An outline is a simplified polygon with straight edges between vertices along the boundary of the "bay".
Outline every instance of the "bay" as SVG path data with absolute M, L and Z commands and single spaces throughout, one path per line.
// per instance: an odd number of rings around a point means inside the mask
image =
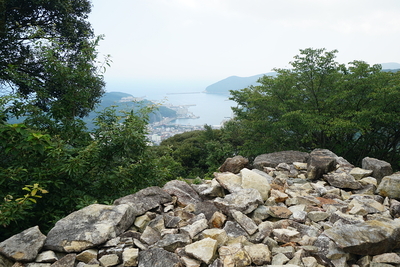
M 181 125 L 189 125 L 194 126 L 199 125 L 203 126 L 204 125 L 219 126 L 223 122 L 233 116 L 231 108 L 232 107 L 236 106 L 236 102 L 229 100 L 229 95 L 204 93 L 205 86 L 201 86 L 194 84 L 185 83 L 167 84 L 156 84 L 152 86 L 144 84 L 142 85 L 135 85 L 130 81 L 121 81 L 109 81 L 107 84 L 107 91 L 116 91 L 128 93 L 136 97 L 145 99 L 168 106 L 170 104 L 175 106 L 184 105 L 188 108 L 188 111 L 198 118 L 194 119 L 178 119 L 171 122 Z

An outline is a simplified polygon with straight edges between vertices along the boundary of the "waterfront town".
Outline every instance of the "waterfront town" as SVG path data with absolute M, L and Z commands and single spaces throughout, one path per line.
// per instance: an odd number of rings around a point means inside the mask
M 178 116 L 174 118 L 164 117 L 161 121 L 148 124 L 148 137 L 152 145 L 158 145 L 164 140 L 175 135 L 190 131 L 199 130 L 203 130 L 205 125 L 198 125 L 184 124 L 176 123 L 176 119 L 193 119 L 200 118 L 188 110 L 189 107 L 194 105 L 183 105 L 175 106 L 168 104 L 167 107 L 176 111 Z M 213 125 L 210 127 L 217 129 L 221 127 L 221 125 Z

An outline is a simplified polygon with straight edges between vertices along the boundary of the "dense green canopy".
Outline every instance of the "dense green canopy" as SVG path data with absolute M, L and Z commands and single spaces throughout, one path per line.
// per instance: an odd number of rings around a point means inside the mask
M 248 156 L 254 156 L 260 153 L 290 149 L 310 151 L 315 148 L 327 148 L 355 163 L 359 162 L 365 155 L 387 160 L 393 164 L 398 165 L 400 158 L 400 108 L 398 104 L 400 100 L 400 72 L 383 72 L 380 65 L 370 65 L 362 61 L 352 61 L 348 65 L 336 63 L 335 58 L 337 51 L 327 51 L 323 49 L 308 49 L 300 50 L 300 55 L 295 56 L 290 69 L 276 69 L 277 77 L 265 76 L 259 79 L 260 86 L 253 86 L 237 91 L 231 91 L 231 98 L 239 104 L 234 110 L 236 118 L 227 125 L 227 129 L 235 129 L 235 136 L 240 136 L 241 142 L 240 152 Z
M 87 19 L 91 9 L 91 4 L 89 0 L 0 0 L 0 83 L 3 94 L 17 93 L 19 101 L 15 102 L 10 112 L 21 116 L 21 105 L 30 102 L 40 110 L 46 112 L 52 119 L 62 120 L 85 116 L 91 111 L 103 93 L 104 82 L 95 61 L 97 54 L 95 48 L 98 42 Z

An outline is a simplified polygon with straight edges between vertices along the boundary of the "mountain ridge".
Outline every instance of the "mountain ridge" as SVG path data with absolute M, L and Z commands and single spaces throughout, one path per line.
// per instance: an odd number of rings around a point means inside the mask
M 259 85 L 260 84 L 256 81 L 260 78 L 265 75 L 270 76 L 275 76 L 277 72 L 270 72 L 246 77 L 230 76 L 226 78 L 216 82 L 206 87 L 205 92 L 211 94 L 224 94 L 229 95 L 231 90 L 239 90 L 251 86 Z M 400 63 L 392 62 L 386 63 L 381 63 L 382 69 L 384 71 L 389 71 L 400 70 Z

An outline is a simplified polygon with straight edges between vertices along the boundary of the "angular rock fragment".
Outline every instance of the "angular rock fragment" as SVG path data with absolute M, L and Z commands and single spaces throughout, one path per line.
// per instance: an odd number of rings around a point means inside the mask
M 176 248 L 183 247 L 191 243 L 191 239 L 188 233 L 180 233 L 178 234 L 167 234 L 160 240 L 154 245 L 170 252 L 175 252 Z
M 242 189 L 242 185 L 241 187 L 242 182 L 242 178 L 239 176 L 235 174 L 227 172 L 228 173 L 217 173 L 215 174 L 215 178 L 222 187 L 232 193 L 238 190 Z
M 375 158 L 365 157 L 362 161 L 362 168 L 367 170 L 371 170 L 373 171 L 371 175 L 373 177 L 377 179 L 379 184 L 383 177 L 391 175 L 393 172 L 391 165 L 388 162 L 376 159 Z
M 400 173 L 394 173 L 394 174 L 387 176 L 383 177 L 383 178 L 378 186 L 377 191 L 378 194 L 384 197 L 387 197 L 396 199 L 400 199 Z
M 37 257 L 38 253 L 42 248 L 46 240 L 46 236 L 41 233 L 38 226 L 34 226 L 26 230 L 7 239 L 0 243 L 0 253 L 11 259 L 15 261 L 27 262 L 32 261 Z
M 162 204 L 167 203 L 173 201 L 170 195 L 164 191 L 160 187 L 154 186 L 153 187 L 149 187 L 141 190 L 134 194 L 123 197 L 118 199 L 114 201 L 114 205 L 127 204 L 132 204 L 134 209 L 132 213 L 136 216 L 144 214 L 145 212 L 158 207 Z
M 231 209 L 234 209 L 242 212 L 246 215 L 256 209 L 259 205 L 263 203 L 262 198 L 259 192 L 255 189 L 243 189 L 238 191 L 231 194 L 226 195 L 225 198 L 216 198 L 213 203 L 222 211 L 226 214 L 229 214 Z
M 181 262 L 179 258 L 176 254 L 169 252 L 160 248 L 150 248 L 152 249 L 144 250 L 140 251 L 139 254 L 138 263 L 139 261 L 138 267 L 167 267 L 165 266 L 174 267 L 181 267 Z
M 341 172 L 337 173 L 331 173 L 324 175 L 324 179 L 331 185 L 338 188 L 347 189 L 359 189 L 362 187 L 360 183 L 351 175 L 344 172 Z
M 223 164 L 218 168 L 219 172 L 230 172 L 235 174 L 239 173 L 241 169 L 248 167 L 249 163 L 249 160 L 239 155 L 232 158 L 227 158 Z
M 322 175 L 326 174 L 336 169 L 337 159 L 336 161 L 337 156 L 335 154 L 328 150 L 324 149 L 316 149 L 311 152 L 307 164 L 308 162 L 307 169 L 307 178 L 311 180 L 313 180 L 318 179 L 322 177 Z
M 183 181 L 176 180 L 172 180 L 172 181 L 167 182 L 162 189 L 169 194 L 177 197 L 178 204 L 185 207 L 186 206 L 190 204 L 195 204 L 202 201 L 202 200 L 198 194 L 190 185 Z
M 123 204 L 115 206 L 110 206 L 97 204 L 93 204 L 73 213 L 58 221 L 54 227 L 49 232 L 45 243 L 45 247 L 52 250 L 63 252 L 79 252 L 103 243 L 115 237 L 120 234 L 133 224 L 134 218 L 134 211 L 131 205 L 127 204 Z
M 233 217 L 242 227 L 246 232 L 250 235 L 254 234 L 258 229 L 257 225 L 255 224 L 253 220 L 252 220 L 241 212 L 239 211 L 233 210 L 231 213 Z
M 233 245 L 229 246 L 223 246 L 219 248 L 218 252 L 223 263 L 223 266 L 248 266 L 251 264 L 252 260 L 250 256 L 244 248 L 240 245 Z
M 276 152 L 267 154 L 263 154 L 256 157 L 253 163 L 254 167 L 260 170 L 263 170 L 265 166 L 266 167 L 270 167 L 275 168 L 278 164 L 283 163 L 291 164 L 294 162 L 307 162 L 308 156 L 309 158 L 309 153 L 296 151 L 282 151 L 280 152 Z
M 333 241 L 342 249 L 347 252 L 359 255 L 376 255 L 388 252 L 395 248 L 399 247 L 400 243 L 400 219 L 395 219 L 392 221 L 383 221 L 371 220 L 350 225 L 346 224 L 335 225 L 330 229 L 324 231 L 324 235 L 328 236 Z
M 206 238 L 199 241 L 193 243 L 185 247 L 185 252 L 190 255 L 199 260 L 209 265 L 214 257 L 217 247 L 217 241 L 211 238 Z
M 255 189 L 259 191 L 261 196 L 264 201 L 268 199 L 269 195 L 269 190 L 270 192 L 271 187 L 268 181 L 262 176 L 246 168 L 245 168 L 240 171 L 242 179 L 241 187 L 244 188 L 251 188 Z
M 76 259 L 76 255 L 75 253 L 71 253 L 66 255 L 59 260 L 52 264 L 51 267 L 75 267 Z M 104 267 L 107 267 L 107 265 L 104 265 Z
M 135 248 L 125 248 L 122 254 L 122 258 L 123 264 L 124 267 L 137 266 L 139 253 L 139 249 Z

